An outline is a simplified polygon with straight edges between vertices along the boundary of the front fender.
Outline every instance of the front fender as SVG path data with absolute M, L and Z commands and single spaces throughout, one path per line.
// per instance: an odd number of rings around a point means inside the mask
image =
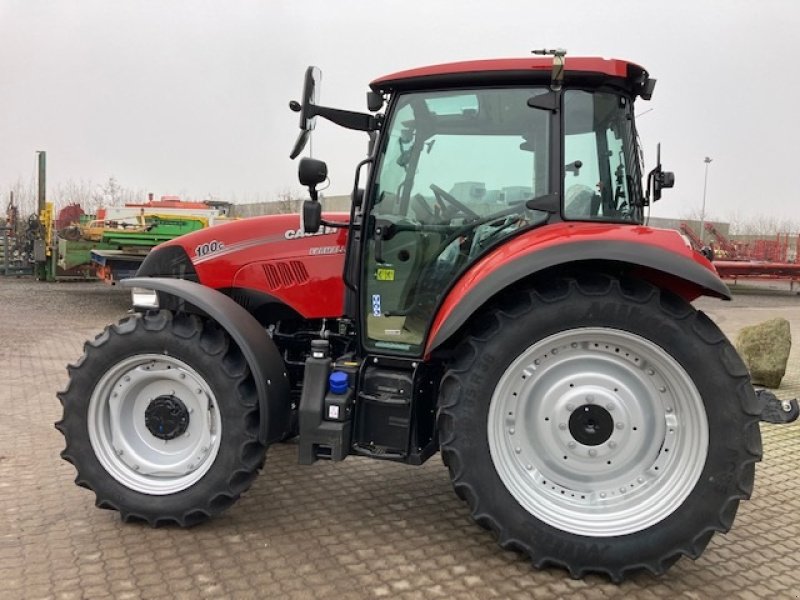
M 580 224 L 560 224 L 523 234 L 503 245 L 480 260 L 463 274 L 442 300 L 429 332 L 425 355 L 442 345 L 487 301 L 502 290 L 527 277 L 550 268 L 598 261 L 616 264 L 629 269 L 641 268 L 689 287 L 695 296 L 708 295 L 730 300 L 731 292 L 718 276 L 711 263 L 686 246 L 678 233 L 674 231 L 624 225 Z
M 280 440 L 289 427 L 290 407 L 289 397 L 290 386 L 281 354 L 260 323 L 248 312 L 233 300 L 220 292 L 197 283 L 186 280 L 167 278 L 138 277 L 120 281 L 123 287 L 138 287 L 166 293 L 177 297 L 198 308 L 219 323 L 231 337 L 240 349 L 254 377 L 259 402 L 260 422 L 259 440 L 264 444 Z

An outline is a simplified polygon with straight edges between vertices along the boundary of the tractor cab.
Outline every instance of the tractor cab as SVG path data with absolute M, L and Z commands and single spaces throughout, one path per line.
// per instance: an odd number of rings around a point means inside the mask
M 301 134 L 291 156 L 299 155 L 319 115 L 346 127 L 368 131 L 372 139 L 365 192 L 355 183 L 352 226 L 360 231 L 351 236 L 346 271 L 350 284 L 350 307 L 357 307 L 357 319 L 363 322 L 361 342 L 365 351 L 421 357 L 439 303 L 464 272 L 510 238 L 550 224 L 569 222 L 642 224 L 649 199 L 643 188 L 633 108 L 636 97 L 650 98 L 655 83 L 642 67 L 620 60 L 571 58 L 565 64 L 564 51 L 553 51 L 554 57 L 466 62 L 405 71 L 374 80 L 367 101 L 375 111 L 387 105 L 385 115 L 361 114 L 315 106 L 319 69 L 309 67 L 302 102 L 291 105 L 301 113 Z M 308 173 L 326 174 L 323 162 L 304 158 L 300 167 L 302 183 L 309 185 L 312 197 L 304 209 L 306 231 L 313 232 L 321 225 L 314 180 Z M 650 176 L 656 200 L 662 187 L 671 187 L 672 174 L 662 173 L 659 165 Z

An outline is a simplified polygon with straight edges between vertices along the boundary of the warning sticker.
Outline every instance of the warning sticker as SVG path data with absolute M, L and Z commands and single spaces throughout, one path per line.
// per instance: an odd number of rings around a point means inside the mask
M 378 268 L 376 271 L 376 280 L 381 281 L 394 281 L 395 277 L 395 270 L 391 268 Z

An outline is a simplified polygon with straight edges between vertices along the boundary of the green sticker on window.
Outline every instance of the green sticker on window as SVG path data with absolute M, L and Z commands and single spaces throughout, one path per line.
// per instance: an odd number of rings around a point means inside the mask
M 395 270 L 391 268 L 378 268 L 376 271 L 376 280 L 381 281 L 394 281 L 395 277 Z

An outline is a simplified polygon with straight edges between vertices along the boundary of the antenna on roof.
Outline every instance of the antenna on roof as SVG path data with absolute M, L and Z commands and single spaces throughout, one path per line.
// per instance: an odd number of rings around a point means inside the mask
M 568 50 L 561 48 L 556 49 L 547 49 L 533 50 L 532 53 L 536 55 L 547 56 L 553 56 L 553 61 L 550 87 L 552 91 L 556 92 L 561 90 L 563 82 L 565 57 Z

